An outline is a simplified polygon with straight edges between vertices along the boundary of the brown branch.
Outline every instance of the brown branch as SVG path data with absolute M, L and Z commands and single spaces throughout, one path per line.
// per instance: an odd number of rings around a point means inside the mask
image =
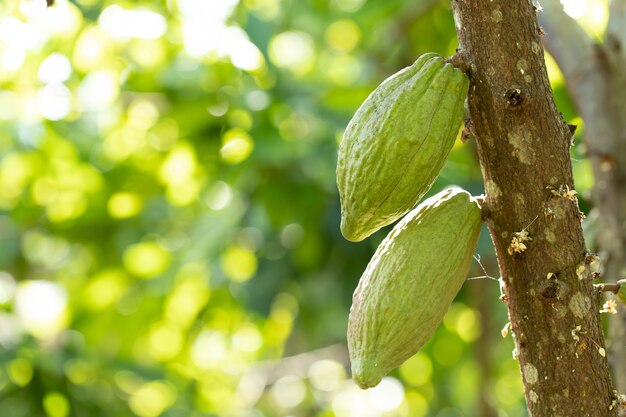
M 594 287 L 598 288 L 600 291 L 605 292 L 610 292 L 616 294 L 618 293 L 621 287 L 621 283 L 598 283 L 600 284 L 595 284 Z
M 590 275 L 579 275 L 586 255 L 576 200 L 572 192 L 567 199 L 553 195 L 548 188 L 574 190 L 569 153 L 571 133 L 555 105 L 546 71 L 541 44 L 541 32 L 532 3 L 528 1 L 514 1 L 505 3 L 469 0 L 456 0 L 452 3 L 461 48 L 469 53 L 471 60 L 471 82 L 468 100 L 486 191 L 485 203 L 490 213 L 487 222 L 495 247 L 523 378 L 529 414 L 535 417 L 571 416 L 616 417 L 617 411 L 608 409 L 614 398 L 604 351 L 604 339 Z M 508 251 L 515 236 L 520 240 L 523 231 L 523 245 L 517 244 L 513 251 Z M 584 338 L 573 339 L 574 334 L 585 334 Z M 546 280 L 551 271 L 556 278 Z
M 585 122 L 584 139 L 593 168 L 595 181 L 592 196 L 593 204 L 599 214 L 597 244 L 604 264 L 604 273 L 608 276 L 619 276 L 626 268 L 626 260 L 623 255 L 626 248 L 626 154 L 623 150 L 626 145 L 626 121 L 623 116 L 626 111 L 626 105 L 622 97 L 626 94 L 626 49 L 626 0 L 612 0 L 605 44 L 601 45 L 595 44 L 573 20 L 565 15 L 558 0 L 542 0 L 546 10 L 538 16 L 546 28 L 544 43 L 563 71 L 567 86 L 577 110 Z M 617 315 L 609 317 L 610 352 L 609 356 L 616 386 L 621 390 L 626 390 L 626 357 L 623 350 L 626 343 L 626 311 L 620 308 Z

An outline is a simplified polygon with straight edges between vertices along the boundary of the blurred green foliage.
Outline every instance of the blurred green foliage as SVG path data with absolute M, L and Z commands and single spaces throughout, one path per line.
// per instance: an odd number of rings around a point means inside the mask
M 506 322 L 506 311 L 498 300 L 498 284 L 488 280 L 469 281 L 430 344 L 372 391 L 359 391 L 349 378 L 345 346 L 345 330 L 351 295 L 362 271 L 386 230 L 359 244 L 346 242 L 339 233 L 339 205 L 334 176 L 337 144 L 351 115 L 378 83 L 426 51 L 452 55 L 457 45 L 448 1 L 282 0 L 164 0 L 160 1 L 58 0 L 48 9 L 44 0 L 10 0 L 0 3 L 0 411 L 1 417 L 314 416 L 324 417 L 431 416 L 476 416 L 486 409 L 497 410 L 498 416 L 524 415 L 522 388 L 510 338 L 502 340 L 498 332 Z M 432 193 L 455 183 L 478 195 L 483 189 L 473 143 L 458 143 Z M 567 119 L 575 117 L 553 63 L 554 89 Z M 478 249 L 491 275 L 498 276 L 486 232 Z M 592 185 L 586 162 L 576 161 L 578 188 Z M 484 275 L 477 264 L 471 274 Z

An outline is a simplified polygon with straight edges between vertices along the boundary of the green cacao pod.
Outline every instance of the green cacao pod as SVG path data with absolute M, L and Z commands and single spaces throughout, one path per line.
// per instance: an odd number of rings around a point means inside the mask
M 440 323 L 466 278 L 482 225 L 480 205 L 466 192 L 459 189 L 447 189 L 426 200 L 398 223 L 379 246 L 362 276 L 355 292 L 349 318 L 347 335 L 353 378 L 362 389 L 376 386 L 384 376 L 416 353 L 430 338 Z
M 440 172 L 452 148 L 462 120 L 464 103 L 468 88 L 468 77 L 435 53 L 427 53 L 419 58 L 413 65 L 402 70 L 387 79 L 373 91 L 357 111 L 347 127 L 338 153 L 337 180 L 341 203 L 341 230 L 345 238 L 352 241 L 361 241 L 382 227 L 394 222 L 408 212 L 430 188 Z

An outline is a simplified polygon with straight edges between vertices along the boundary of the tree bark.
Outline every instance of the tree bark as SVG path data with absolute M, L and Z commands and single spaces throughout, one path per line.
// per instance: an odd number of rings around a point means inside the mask
M 610 17 L 604 44 L 596 44 L 576 22 L 564 13 L 562 6 L 558 0 L 545 0 L 544 4 L 545 10 L 539 16 L 546 29 L 545 43 L 548 50 L 554 57 L 563 72 L 567 87 L 578 112 L 585 122 L 584 138 L 593 169 L 595 180 L 592 194 L 593 206 L 598 212 L 598 232 L 597 242 L 603 266 L 603 280 L 614 282 L 621 278 L 626 278 L 626 120 L 626 102 L 623 97 L 626 92 L 626 0 L 614 0 L 611 4 Z M 621 392 L 626 392 L 626 310 L 621 305 L 617 315 L 609 317 L 609 358 L 616 386 Z
M 555 105 L 545 67 L 539 29 L 533 5 L 530 0 L 519 0 L 506 2 L 467 0 L 453 0 L 453 8 L 462 56 L 466 57 L 471 84 L 468 99 L 486 191 L 485 208 L 486 220 L 495 247 L 525 389 L 528 411 L 533 417 L 618 416 L 603 346 L 604 342 L 598 310 L 598 298 L 592 286 L 573 183 L 569 153 L 571 133 Z

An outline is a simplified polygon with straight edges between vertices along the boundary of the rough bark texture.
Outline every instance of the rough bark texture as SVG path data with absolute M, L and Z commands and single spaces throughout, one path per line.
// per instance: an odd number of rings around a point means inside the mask
M 469 60 L 471 85 L 468 99 L 486 188 L 487 223 L 496 249 L 524 384 L 529 413 L 534 417 L 617 416 L 617 407 L 610 408 L 614 398 L 606 360 L 601 349 L 604 345 L 597 304 L 588 268 L 585 264 L 585 249 L 576 198 L 569 192 L 573 187 L 569 153 L 571 134 L 554 103 L 544 63 L 542 46 L 534 8 L 529 0 L 496 1 L 456 0 L 453 4 L 460 46 Z M 532 240 L 525 240 L 525 231 Z
M 558 0 L 547 0 L 543 2 L 545 10 L 538 15 L 547 32 L 544 41 L 549 52 L 554 56 L 562 71 L 570 94 L 585 124 L 584 137 L 593 169 L 595 180 L 592 196 L 593 206 L 597 210 L 598 226 L 597 242 L 603 266 L 603 280 L 613 282 L 626 277 L 626 103 L 626 91 L 626 1 L 615 0 L 611 3 L 610 18 L 604 44 L 596 44 L 576 22 L 564 13 L 562 6 Z M 620 305 L 617 315 L 609 317 L 609 357 L 616 387 L 622 392 L 626 392 L 626 309 Z

